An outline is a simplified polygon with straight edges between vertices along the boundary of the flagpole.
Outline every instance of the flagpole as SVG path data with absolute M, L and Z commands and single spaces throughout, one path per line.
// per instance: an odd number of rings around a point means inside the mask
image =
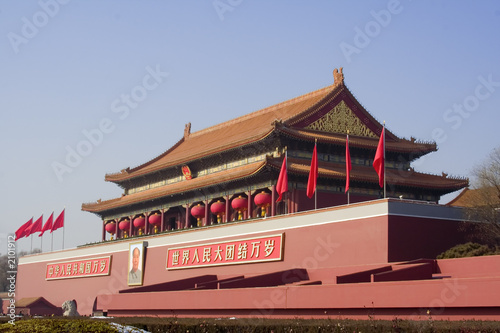
M 347 203 L 349 206 L 350 202 L 350 186 L 349 187 L 347 190 Z M 347 151 L 349 148 L 349 131 L 347 128 Z M 347 159 L 347 154 L 346 157 Z M 350 179 L 349 181 L 350 183 Z M 350 184 L 349 182 L 349 186 Z M 347 164 L 346 165 L 347 167 Z
M 41 239 L 40 253 L 43 253 L 43 237 L 40 237 Z M 42 218 L 41 225 L 43 229 L 43 215 L 42 213 L 41 220 Z
M 30 250 L 31 254 L 33 251 L 33 246 L 32 248 L 33 242 L 33 234 L 31 232 L 31 228 L 30 229 L 31 238 L 30 243 L 31 241 Z M 32 223 L 31 227 L 32 227 L 33 225 Z M 32 219 L 34 218 L 33 216 Z
M 386 138 L 385 129 L 385 121 L 384 119 L 383 128 L 383 163 L 384 171 L 383 169 L 384 181 L 384 198 L 386 198 L 386 161 L 385 144 L 385 136 Z
M 318 188 L 317 183 L 317 179 L 316 177 L 315 192 L 315 211 L 317 208 L 317 196 Z M 315 148 L 317 154 L 317 138 L 315 138 Z M 317 178 L 317 175 L 316 176 Z
M 64 233 L 65 227 L 65 223 L 63 225 L 63 234 L 62 245 L 62 249 L 64 249 L 64 239 L 65 231 Z M 65 208 L 64 206 L 63 215 L 63 221 L 65 222 Z
M 285 214 L 288 214 L 289 208 L 288 210 L 289 200 L 288 190 L 285 194 L 286 203 L 285 208 Z M 287 150 L 287 146 L 285 146 L 285 169 L 288 173 L 288 167 Z M 288 189 L 288 186 L 287 187 Z

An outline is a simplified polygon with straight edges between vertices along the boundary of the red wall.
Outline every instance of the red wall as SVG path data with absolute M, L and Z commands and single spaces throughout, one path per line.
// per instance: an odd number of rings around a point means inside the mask
M 407 216 L 389 216 L 388 229 L 388 258 L 389 262 L 403 261 L 424 258 L 434 259 L 437 255 L 458 244 L 466 243 L 466 231 L 463 230 L 464 225 L 459 222 L 451 220 L 435 219 L 425 219 Z
M 259 274 L 277 272 L 294 268 L 305 268 L 311 280 L 317 279 L 327 284 L 335 279 L 336 274 L 346 274 L 368 268 L 375 268 L 389 262 L 408 260 L 425 257 L 434 258 L 436 254 L 456 243 L 460 238 L 457 221 L 453 221 L 381 214 L 381 201 L 375 208 L 371 207 L 372 203 L 353 205 L 352 212 L 358 212 L 357 207 L 361 208 L 368 218 L 348 219 L 351 214 L 342 207 L 332 209 L 325 215 L 325 219 L 339 220 L 338 216 L 345 216 L 345 220 L 307 225 L 309 219 L 314 219 L 314 214 L 300 213 L 290 217 L 278 217 L 265 220 L 266 232 L 251 235 L 257 237 L 284 233 L 283 261 L 172 270 L 166 270 L 167 244 L 178 248 L 178 238 L 192 239 L 192 242 L 182 242 L 183 246 L 211 243 L 206 238 L 206 229 L 192 229 L 174 233 L 130 239 L 129 242 L 145 241 L 150 243 L 145 255 L 144 286 L 204 275 L 215 275 L 219 278 L 242 275 L 246 277 Z M 128 241 L 103 244 L 80 249 L 77 251 L 89 251 L 87 258 L 112 255 L 111 274 L 107 276 L 66 279 L 45 281 L 45 272 L 47 263 L 76 259 L 82 260 L 87 257 L 72 257 L 73 250 L 67 250 L 55 253 L 28 257 L 33 263 L 21 262 L 19 266 L 16 293 L 17 299 L 42 296 L 56 306 L 61 306 L 64 301 L 73 299 L 77 301 L 79 314 L 90 315 L 97 295 L 101 295 L 99 299 L 100 309 L 105 309 L 118 301 L 121 297 L 113 297 L 105 295 L 116 295 L 120 290 L 127 289 L 128 253 Z M 328 288 L 324 289 L 311 287 L 311 291 L 322 294 L 322 290 L 331 290 L 332 296 L 339 297 L 345 292 L 345 288 Z M 234 225 L 229 224 L 214 227 L 208 230 L 221 230 L 217 235 L 230 234 Z M 284 221 L 300 221 L 301 227 L 273 227 L 273 223 L 282 226 Z M 213 242 L 246 238 L 242 234 L 232 237 L 218 238 Z M 237 292 L 224 291 L 230 298 L 243 292 L 249 297 L 249 292 L 241 290 Z M 246 221 L 239 230 L 251 230 L 253 221 Z M 190 290 L 168 295 L 178 300 Z M 377 294 L 385 289 L 368 289 L 373 293 Z M 195 239 L 206 239 L 201 242 Z
M 252 275 L 301 267 L 305 268 L 313 274 L 316 269 L 329 267 L 387 262 L 387 228 L 386 217 L 375 217 L 373 218 L 333 223 L 268 232 L 261 235 L 285 233 L 284 260 L 279 262 L 233 265 L 166 271 L 167 246 L 148 248 L 146 252 L 144 275 L 144 285 L 147 285 L 176 280 L 199 275 L 214 274 L 219 276 Z M 107 276 L 45 281 L 44 277 L 47 262 L 24 264 L 19 265 L 16 294 L 18 298 L 42 296 L 56 306 L 61 306 L 65 300 L 76 299 L 80 314 L 91 314 L 96 294 L 114 294 L 123 289 L 127 289 L 128 247 L 126 251 L 111 253 L 100 252 L 99 256 L 112 255 L 111 275 Z M 105 295 L 101 300 L 105 305 L 106 299 Z M 168 244 L 168 235 L 164 236 Z M 193 230 L 193 237 L 198 230 Z M 147 241 L 147 237 L 140 239 Z M 101 246 L 103 251 L 107 247 Z

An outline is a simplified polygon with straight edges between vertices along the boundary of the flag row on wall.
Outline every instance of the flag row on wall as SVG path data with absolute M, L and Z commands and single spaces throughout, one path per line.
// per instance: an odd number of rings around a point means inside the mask
M 63 210 L 54 221 L 53 218 L 54 213 L 53 212 L 44 224 L 43 221 L 43 215 L 33 222 L 33 218 L 32 218 L 21 226 L 15 233 L 16 237 L 15 239 L 16 241 L 21 238 L 29 236 L 38 232 L 41 233 L 37 236 L 41 237 L 46 231 L 50 231 L 50 233 L 62 227 L 64 227 L 65 209 Z

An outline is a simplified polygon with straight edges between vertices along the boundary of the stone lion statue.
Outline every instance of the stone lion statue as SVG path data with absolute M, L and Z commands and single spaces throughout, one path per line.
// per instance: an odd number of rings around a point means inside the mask
M 67 300 L 62 304 L 63 316 L 79 316 L 79 314 L 77 311 L 77 304 L 75 300 Z

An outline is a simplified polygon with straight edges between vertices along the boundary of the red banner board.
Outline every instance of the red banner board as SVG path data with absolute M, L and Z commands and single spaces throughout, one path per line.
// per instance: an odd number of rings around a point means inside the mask
M 180 269 L 221 265 L 226 265 L 241 264 L 282 260 L 283 252 L 283 234 L 262 237 L 236 240 L 192 246 L 180 247 L 172 248 L 168 249 L 166 268 L 170 270 L 173 269 Z
M 110 274 L 111 256 L 105 256 L 107 257 L 92 258 L 81 260 L 76 260 L 47 264 L 46 271 L 46 280 L 77 278 L 97 276 L 108 275 Z

